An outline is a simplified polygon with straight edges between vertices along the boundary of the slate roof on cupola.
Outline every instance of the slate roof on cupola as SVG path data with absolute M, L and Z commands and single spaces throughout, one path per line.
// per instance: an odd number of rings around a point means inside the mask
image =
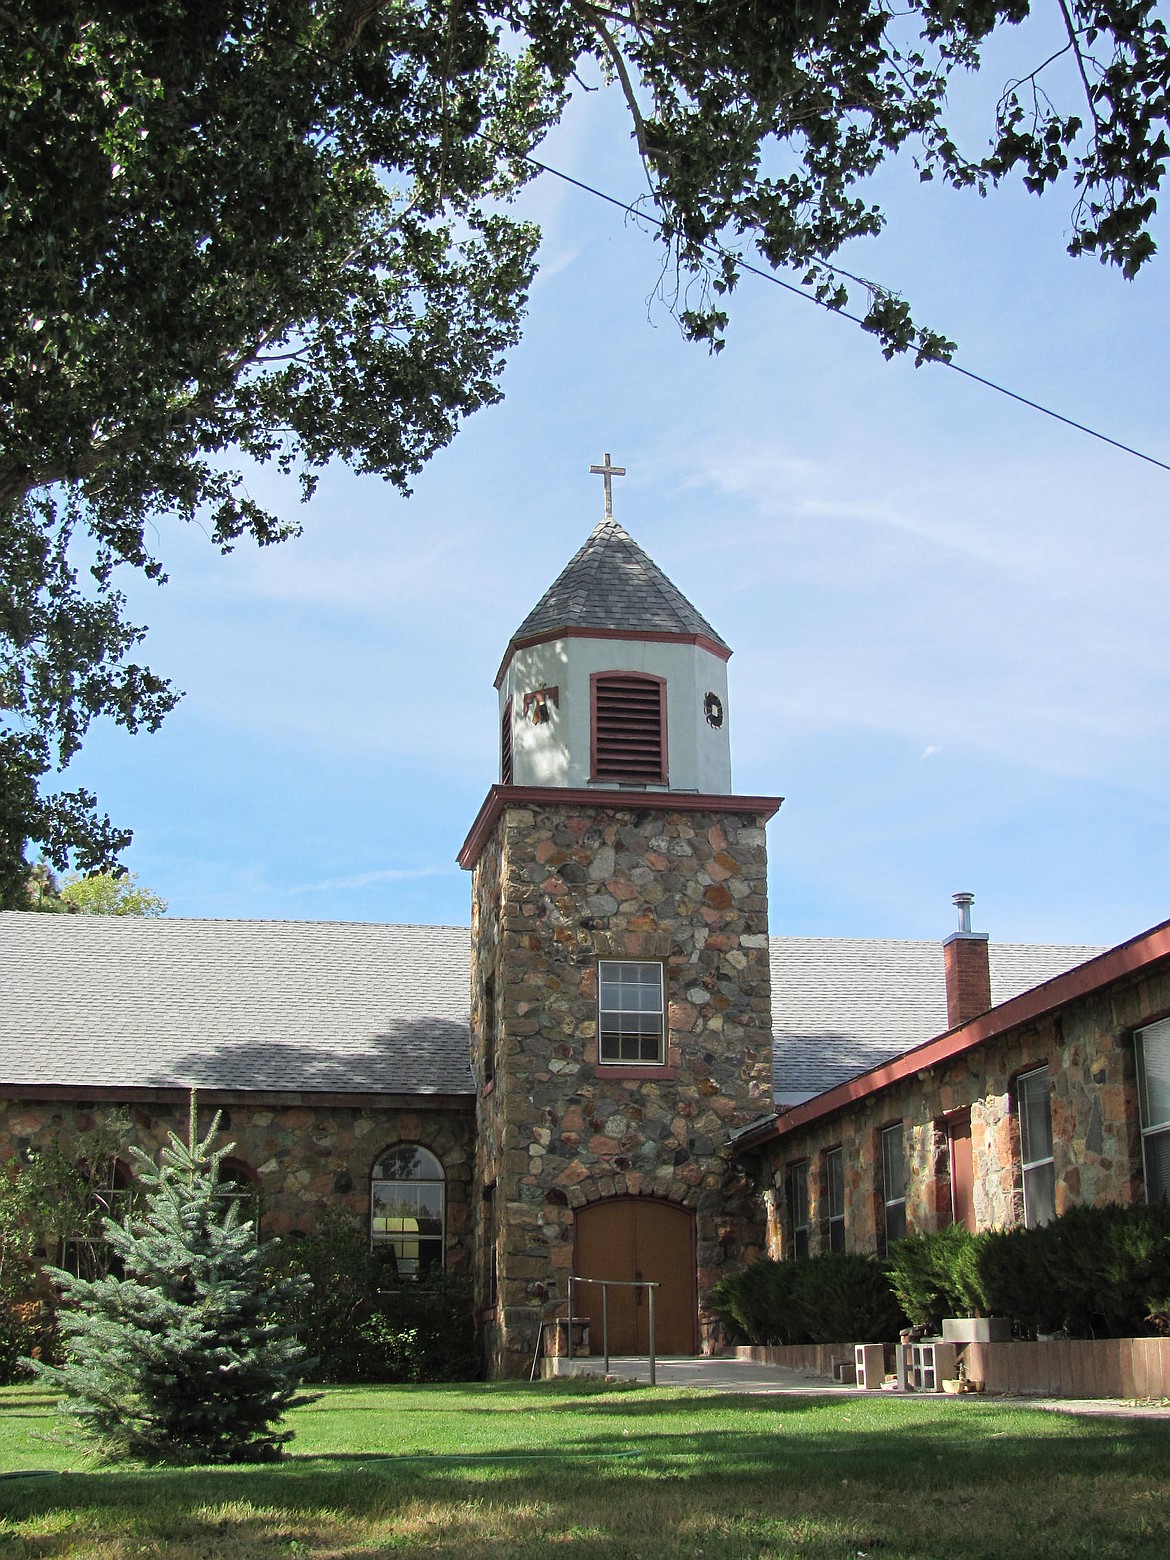
M 730 652 L 726 643 L 615 519 L 603 519 L 512 636 L 512 644 L 567 630 L 654 633 L 691 638 L 702 635 Z
M 149 1088 L 194 1085 L 209 1089 L 334 1093 L 472 1095 L 468 1042 L 470 942 L 467 928 L 374 924 L 43 915 L 4 911 L 0 916 L 0 1085 L 54 1085 L 89 1088 Z

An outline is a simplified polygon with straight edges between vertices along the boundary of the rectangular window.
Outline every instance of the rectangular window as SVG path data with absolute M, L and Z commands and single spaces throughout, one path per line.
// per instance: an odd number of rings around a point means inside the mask
M 1030 1229 L 1051 1222 L 1055 1217 L 1053 1146 L 1048 1067 L 1043 1067 L 1021 1075 L 1016 1080 L 1017 1106 L 1020 1130 L 1025 1226 Z
M 884 1210 L 884 1235 L 886 1244 L 906 1237 L 907 1232 L 905 1198 L 905 1181 L 903 1124 L 899 1122 L 881 1131 L 882 1191 Z
M 496 1187 L 495 1183 L 484 1188 L 483 1197 L 484 1305 L 493 1308 L 498 1300 L 498 1231 L 496 1217 L 495 1194 Z
M 832 1252 L 845 1251 L 845 1198 L 843 1149 L 838 1147 L 825 1152 L 826 1201 L 828 1236 L 828 1249 Z
M 1144 1165 L 1147 1201 L 1170 1200 L 1170 1019 L 1165 1019 L 1136 1032 L 1136 1047 Z
M 608 961 L 599 961 L 599 1060 L 603 1063 L 661 1063 L 665 1060 L 664 1029 L 663 969 L 659 962 Z
M 809 1221 L 808 1166 L 807 1161 L 801 1161 L 786 1168 L 786 1197 L 789 1217 L 790 1237 L 790 1258 L 803 1258 L 809 1256 Z
M 481 1021 L 482 1025 L 481 1048 L 483 1060 L 483 1074 L 485 1084 L 494 1081 L 497 1044 L 495 990 L 494 975 L 488 975 L 484 983 Z
M 667 783 L 665 722 L 666 682 L 654 676 L 631 673 L 604 673 L 591 676 L 592 714 L 592 749 L 591 778 L 622 784 Z

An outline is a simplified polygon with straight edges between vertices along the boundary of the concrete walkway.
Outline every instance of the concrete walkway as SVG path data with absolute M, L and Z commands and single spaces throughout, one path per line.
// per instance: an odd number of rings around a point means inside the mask
M 695 1388 L 739 1394 L 796 1394 L 828 1397 L 857 1396 L 857 1387 L 839 1385 L 822 1377 L 810 1377 L 776 1366 L 733 1358 L 673 1357 L 658 1359 L 656 1369 L 658 1387 Z M 1048 1411 L 1133 1418 L 1170 1420 L 1170 1402 L 1131 1402 L 1101 1399 L 1062 1399 L 1019 1396 L 1012 1399 L 979 1397 L 971 1401 L 993 1401 Z M 645 1357 L 610 1357 L 610 1377 L 645 1383 L 649 1382 L 649 1360 Z M 573 1360 L 573 1374 L 601 1375 L 604 1362 L 599 1355 Z M 953 1401 L 942 1394 L 919 1394 L 917 1400 L 931 1402 Z M 556 1375 L 568 1374 L 568 1360 L 557 1360 Z

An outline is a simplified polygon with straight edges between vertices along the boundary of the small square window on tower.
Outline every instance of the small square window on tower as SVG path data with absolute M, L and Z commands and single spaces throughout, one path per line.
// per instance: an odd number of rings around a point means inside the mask
M 664 1037 L 663 966 L 656 962 L 603 961 L 599 962 L 599 1061 L 603 1064 L 638 1063 L 662 1063 L 664 1059 Z
M 667 780 L 666 708 L 666 681 L 646 673 L 594 673 L 591 678 L 592 711 L 591 779 L 620 784 L 665 784 Z

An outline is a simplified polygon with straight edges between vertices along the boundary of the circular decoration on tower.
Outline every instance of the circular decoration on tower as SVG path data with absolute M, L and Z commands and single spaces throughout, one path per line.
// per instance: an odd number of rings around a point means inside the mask
M 724 708 L 721 699 L 713 692 L 709 692 L 705 695 L 703 707 L 706 719 L 709 725 L 716 729 L 722 727 L 724 719 Z

